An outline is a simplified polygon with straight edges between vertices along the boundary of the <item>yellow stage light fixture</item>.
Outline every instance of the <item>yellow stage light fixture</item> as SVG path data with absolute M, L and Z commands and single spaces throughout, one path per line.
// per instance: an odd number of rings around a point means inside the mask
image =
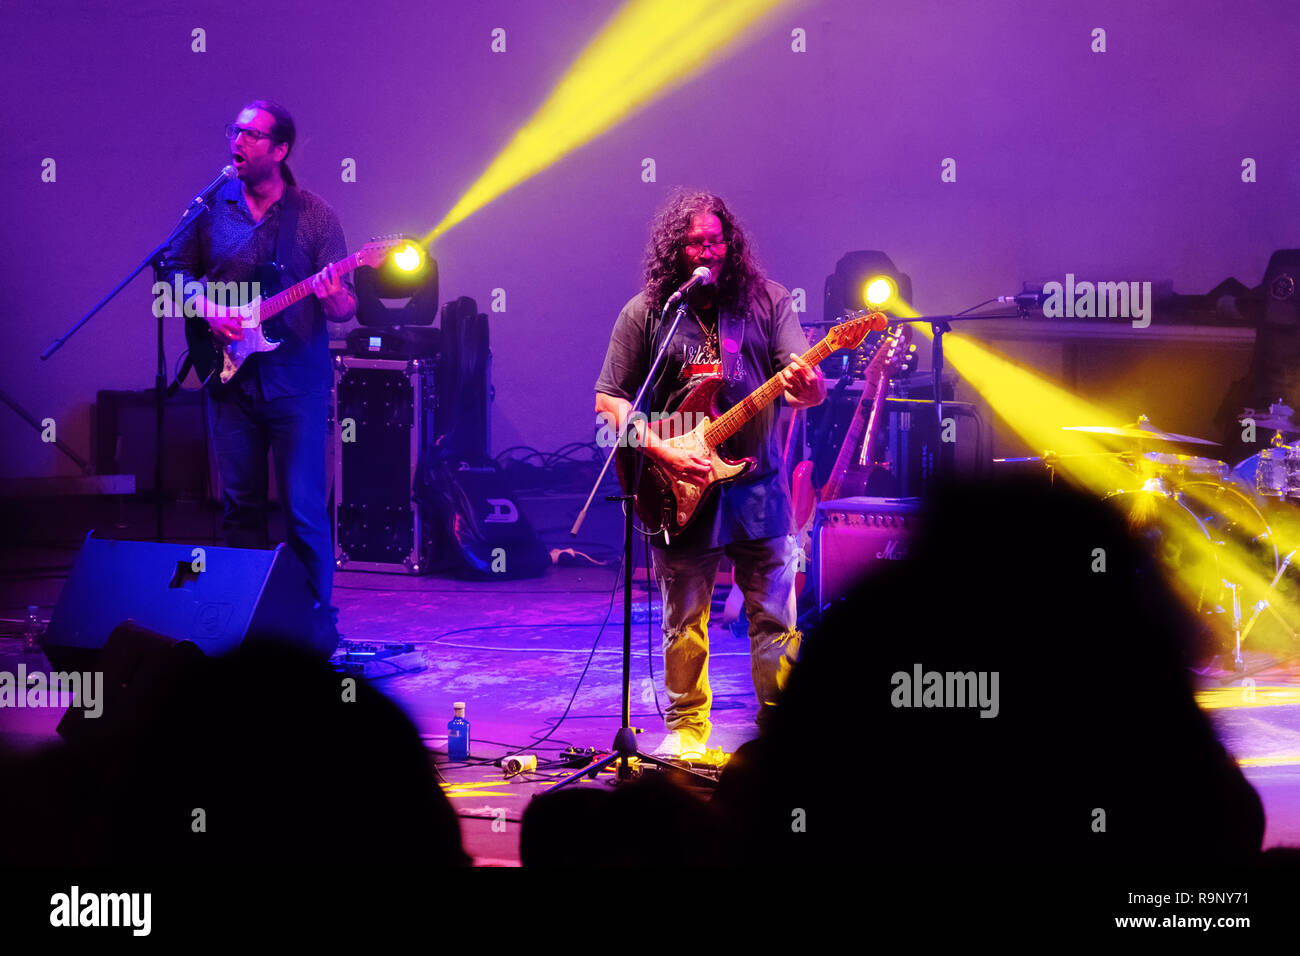
M 875 277 L 870 279 L 864 284 L 862 296 L 865 307 L 874 307 L 886 310 L 897 293 L 896 284 L 889 277 Z
M 399 270 L 406 272 L 412 272 L 419 268 L 422 258 L 418 248 L 414 245 L 409 243 L 392 253 L 392 260 Z

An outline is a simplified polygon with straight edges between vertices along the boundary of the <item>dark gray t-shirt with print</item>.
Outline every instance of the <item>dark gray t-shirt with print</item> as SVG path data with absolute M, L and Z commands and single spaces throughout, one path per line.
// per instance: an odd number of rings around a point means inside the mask
M 720 312 L 717 323 L 716 346 L 690 311 L 681 322 L 650 391 L 644 412 L 673 413 L 695 386 L 711 375 L 722 374 L 727 382 L 717 395 L 721 412 L 739 402 L 788 363 L 792 352 L 801 354 L 809 348 L 785 287 L 766 280 L 743 310 Z M 781 451 L 776 426 L 778 411 L 776 402 L 761 411 L 719 449 L 729 459 L 753 457 L 757 462 L 747 475 L 712 495 L 689 529 L 673 541 L 670 548 L 695 550 L 721 547 L 734 540 L 758 539 L 789 534 L 793 527 L 788 486 L 781 469 Z M 643 380 L 672 315 L 660 329 L 659 315 L 651 315 L 643 291 L 626 304 L 617 319 L 595 391 L 632 401 Z M 663 547 L 662 536 L 651 539 Z

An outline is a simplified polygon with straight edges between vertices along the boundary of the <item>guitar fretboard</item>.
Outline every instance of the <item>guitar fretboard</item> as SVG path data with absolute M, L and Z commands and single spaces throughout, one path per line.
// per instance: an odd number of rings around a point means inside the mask
M 715 447 L 739 431 L 743 426 L 784 392 L 777 373 L 736 405 L 721 415 L 706 428 L 704 434 L 710 446 Z M 815 366 L 827 358 L 835 349 L 827 336 L 800 357 L 808 365 Z
M 313 277 L 304 280 L 264 301 L 259 308 L 259 320 L 264 321 L 293 305 L 312 294 Z M 336 271 L 344 275 L 360 266 L 361 253 L 357 252 L 334 264 Z

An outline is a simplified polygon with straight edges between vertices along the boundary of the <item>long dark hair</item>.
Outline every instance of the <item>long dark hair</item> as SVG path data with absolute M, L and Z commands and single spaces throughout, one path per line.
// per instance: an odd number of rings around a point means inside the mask
M 740 224 L 720 198 L 708 193 L 677 190 L 652 220 L 650 240 L 646 252 L 644 278 L 648 304 L 654 313 L 661 311 L 673 292 L 689 278 L 682 255 L 693 216 L 711 214 L 719 218 L 728 246 L 717 283 L 719 306 L 730 311 L 743 309 L 764 278 L 757 265 L 748 239 Z
M 274 121 L 271 133 L 273 142 L 288 144 L 289 150 L 281 164 L 281 176 L 288 185 L 297 185 L 286 161 L 292 150 L 296 136 L 296 127 L 292 117 L 285 107 L 274 101 L 258 99 L 245 104 L 243 110 L 253 109 L 267 112 L 272 116 Z

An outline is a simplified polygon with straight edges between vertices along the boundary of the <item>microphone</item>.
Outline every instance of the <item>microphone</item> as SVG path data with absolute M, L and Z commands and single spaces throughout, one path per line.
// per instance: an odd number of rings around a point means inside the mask
M 1027 290 L 1012 296 L 997 296 L 996 301 L 1000 304 L 1013 304 L 1022 308 L 1030 308 L 1041 305 L 1050 297 L 1046 293 L 1040 290 L 1036 292 Z
M 677 290 L 670 298 L 666 304 L 665 308 L 678 302 L 690 291 L 698 285 L 712 285 L 714 281 L 713 271 L 705 266 L 700 266 L 693 272 L 692 277 Z
M 208 203 L 224 183 L 236 177 L 236 171 L 233 165 L 227 165 L 222 169 L 217 178 L 192 200 L 191 206 Z

